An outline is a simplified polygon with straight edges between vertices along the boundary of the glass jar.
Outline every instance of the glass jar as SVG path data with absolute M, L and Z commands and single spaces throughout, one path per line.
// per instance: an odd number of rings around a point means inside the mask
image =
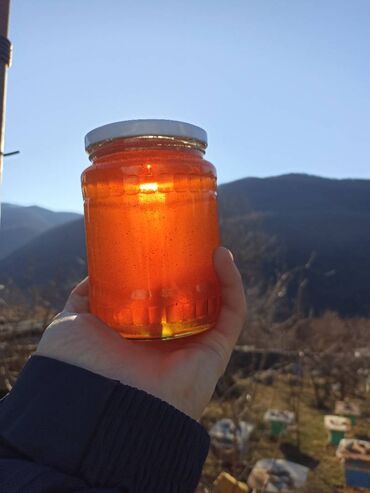
M 125 337 L 139 339 L 172 338 L 194 334 L 211 328 L 217 319 L 220 303 L 220 287 L 213 265 L 213 251 L 219 244 L 219 229 L 217 215 L 216 171 L 214 166 L 203 158 L 207 144 L 207 133 L 198 127 L 186 123 L 163 120 L 136 120 L 105 125 L 88 133 L 84 141 L 92 164 L 82 174 L 91 312 Z

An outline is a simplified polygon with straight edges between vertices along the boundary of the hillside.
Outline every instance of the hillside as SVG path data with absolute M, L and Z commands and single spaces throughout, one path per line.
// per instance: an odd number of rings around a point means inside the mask
M 274 177 L 264 178 L 247 178 L 219 186 L 219 193 L 221 204 L 221 216 L 224 218 L 241 216 L 254 211 L 293 214 L 299 214 L 304 212 L 315 213 L 331 212 L 337 214 L 345 212 L 370 214 L 370 180 L 343 179 L 339 180 L 301 174 L 291 174 Z
M 78 219 L 46 231 L 35 238 L 0 262 L 0 276 L 3 282 L 7 283 L 11 279 L 23 291 L 30 291 L 36 286 L 42 296 L 59 307 L 74 283 L 86 275 L 85 242 L 83 219 Z
M 233 250 L 248 286 L 260 284 L 265 287 L 276 281 L 277 273 L 302 266 L 299 275 L 294 276 L 288 287 L 288 296 L 292 297 L 303 274 L 307 282 L 304 297 L 305 310 L 317 313 L 330 309 L 347 316 L 370 314 L 370 180 L 335 180 L 303 175 L 287 175 L 278 177 L 261 179 L 249 178 L 219 186 L 219 207 L 223 242 Z M 69 286 L 83 276 L 85 271 L 85 250 L 82 219 L 45 232 L 0 262 L 0 282 L 12 277 L 19 287 L 27 289 L 34 284 L 44 286 L 56 281 L 61 290 L 60 298 L 65 296 Z M 308 267 L 304 267 L 313 252 L 316 258 Z
M 1 208 L 0 235 L 0 259 L 4 258 L 27 243 L 41 233 L 51 228 L 68 222 L 76 219 L 81 216 L 75 213 L 65 212 L 55 212 L 36 206 L 24 207 L 6 203 L 2 203 Z
M 305 293 L 307 311 L 312 307 L 315 313 L 320 313 L 330 308 L 345 316 L 360 315 L 368 316 L 370 312 L 370 232 L 365 230 L 370 220 L 368 216 L 360 217 L 354 214 L 336 214 L 321 214 L 303 215 L 266 214 L 255 218 L 224 222 L 221 228 L 227 238 L 224 242 L 229 248 L 233 247 L 236 258 L 247 281 L 251 272 L 256 276 L 264 279 L 266 283 L 273 284 L 277 278 L 277 273 L 301 267 L 307 282 Z M 305 269 L 305 265 L 309 262 L 310 258 L 315 258 L 311 268 Z M 262 250 L 258 249 L 259 245 L 258 234 L 262 239 Z M 242 241 L 249 236 L 249 242 Z M 263 256 L 267 245 L 266 257 Z M 255 252 L 250 259 L 250 252 Z M 298 287 L 293 285 L 292 290 Z
M 306 306 L 318 313 L 330 308 L 346 316 L 355 314 L 368 315 L 370 310 L 370 180 L 334 180 L 305 175 L 286 175 L 278 177 L 262 179 L 248 178 L 221 186 L 219 191 L 220 217 L 225 243 L 234 249 L 246 276 L 255 268 L 253 264 L 255 260 L 250 254 L 254 247 L 260 249 L 257 239 L 263 237 L 263 248 L 273 238 L 273 251 L 269 249 L 265 258 L 257 252 L 259 266 L 259 275 L 274 280 L 276 270 L 285 270 L 304 265 L 314 252 L 315 260 L 311 268 L 304 273 L 308 282 L 306 290 Z M 252 241 L 245 241 L 252 234 Z

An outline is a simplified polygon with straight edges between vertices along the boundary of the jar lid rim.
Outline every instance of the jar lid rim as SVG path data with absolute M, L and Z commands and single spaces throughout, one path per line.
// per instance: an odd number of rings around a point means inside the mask
M 87 133 L 85 137 L 85 149 L 87 150 L 93 145 L 119 138 L 131 137 L 150 136 L 177 137 L 196 140 L 207 146 L 207 134 L 205 130 L 195 125 L 180 121 L 160 119 L 138 119 L 136 120 L 130 120 L 111 123 L 96 128 Z

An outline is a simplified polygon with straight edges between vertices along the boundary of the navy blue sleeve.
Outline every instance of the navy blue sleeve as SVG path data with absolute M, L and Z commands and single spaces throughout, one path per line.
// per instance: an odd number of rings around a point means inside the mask
M 0 403 L 0 491 L 8 493 L 23 492 L 31 493 L 66 492 L 115 493 L 119 492 L 134 493 L 191 493 L 195 490 L 209 446 L 209 436 L 198 423 L 166 403 L 144 392 L 69 364 L 41 356 L 33 356 L 24 367 L 13 389 Z

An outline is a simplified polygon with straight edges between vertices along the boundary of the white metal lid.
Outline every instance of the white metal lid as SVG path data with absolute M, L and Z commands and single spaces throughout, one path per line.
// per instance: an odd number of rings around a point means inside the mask
M 111 123 L 94 129 L 85 135 L 85 148 L 86 150 L 93 145 L 110 140 L 127 137 L 150 136 L 158 136 L 181 137 L 199 141 L 207 147 L 207 135 L 206 131 L 199 127 L 188 123 L 177 121 L 157 119 L 142 119 L 140 120 L 133 120 Z

